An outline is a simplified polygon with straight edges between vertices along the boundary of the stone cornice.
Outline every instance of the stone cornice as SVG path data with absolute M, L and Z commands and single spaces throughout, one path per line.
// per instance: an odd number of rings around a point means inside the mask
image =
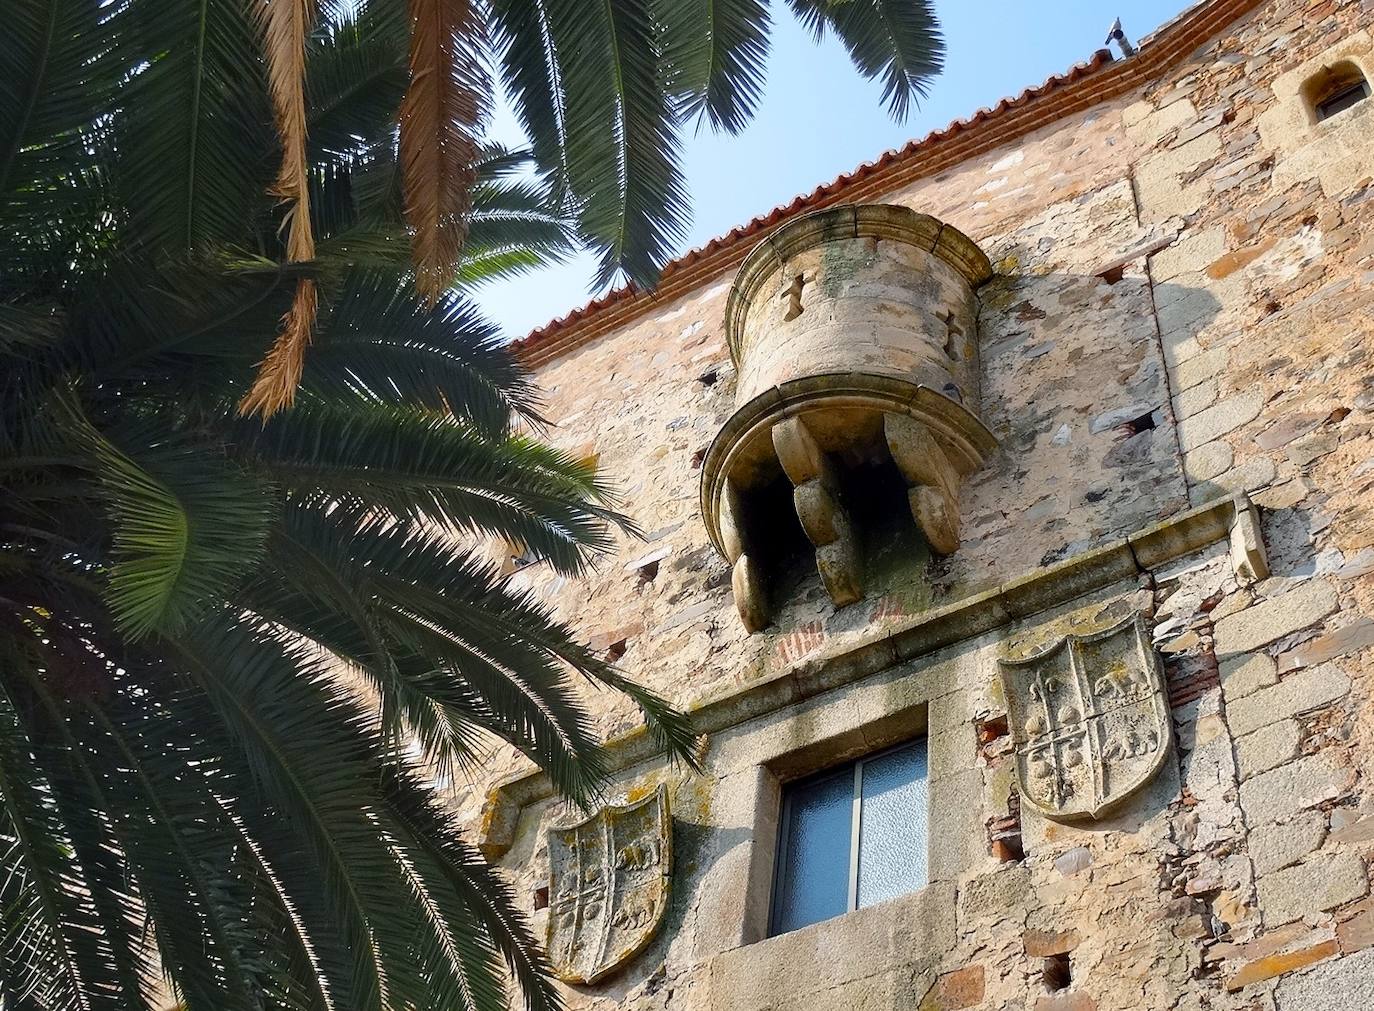
M 1265 576 L 1254 508 L 1244 494 L 1214 500 L 1091 551 L 1042 568 L 978 594 L 924 612 L 894 626 L 879 628 L 859 641 L 831 652 L 814 655 L 759 680 L 696 700 L 687 707 L 695 732 L 705 736 L 720 732 L 1001 627 L 1044 610 L 1132 578 L 1219 541 L 1231 539 L 1234 564 L 1251 579 Z M 521 774 L 496 785 L 485 800 L 477 844 L 488 860 L 500 859 L 513 844 L 520 814 L 525 806 L 554 796 L 553 784 L 542 771 Z M 641 727 L 606 743 L 608 771 L 616 774 L 664 753 L 647 729 Z

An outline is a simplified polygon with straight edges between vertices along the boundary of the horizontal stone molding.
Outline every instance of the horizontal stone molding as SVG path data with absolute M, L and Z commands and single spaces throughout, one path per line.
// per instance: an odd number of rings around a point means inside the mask
M 866 678 L 1139 575 L 1218 542 L 1230 540 L 1237 525 L 1255 522 L 1255 509 L 1244 493 L 1211 501 L 1105 545 L 1031 572 L 985 591 L 915 615 L 896 626 L 883 628 L 832 652 L 813 655 L 758 680 L 698 699 L 687 706 L 694 730 L 704 738 Z M 494 786 L 486 797 L 478 832 L 478 847 L 490 861 L 501 857 L 511 848 L 522 809 L 555 795 L 553 784 L 541 770 L 517 775 Z M 613 775 L 665 753 L 648 729 L 642 726 L 606 742 L 606 766 Z

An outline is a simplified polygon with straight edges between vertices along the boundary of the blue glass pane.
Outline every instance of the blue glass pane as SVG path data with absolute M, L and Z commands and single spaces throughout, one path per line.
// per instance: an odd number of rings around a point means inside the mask
M 783 862 L 778 886 L 780 890 L 775 910 L 774 933 L 783 933 L 847 912 L 853 800 L 853 771 L 851 767 L 826 779 L 794 788 L 788 794 L 786 836 L 780 856 Z
M 861 908 L 921 889 L 927 882 L 927 752 L 923 741 L 864 763 L 862 777 L 857 906 Z

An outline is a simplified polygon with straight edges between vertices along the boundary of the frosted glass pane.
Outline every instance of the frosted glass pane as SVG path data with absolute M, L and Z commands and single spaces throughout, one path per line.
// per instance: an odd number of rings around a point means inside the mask
M 775 912 L 774 933 L 783 933 L 847 912 L 853 797 L 853 771 L 851 767 L 821 781 L 794 788 L 789 793 L 787 836 L 783 847 L 779 898 Z
M 863 767 L 857 905 L 861 908 L 921 889 L 927 882 L 927 757 L 924 741 L 864 763 Z

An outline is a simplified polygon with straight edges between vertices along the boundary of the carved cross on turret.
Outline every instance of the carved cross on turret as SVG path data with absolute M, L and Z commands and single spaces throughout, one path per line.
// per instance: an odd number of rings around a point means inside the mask
M 785 321 L 791 321 L 803 312 L 802 297 L 803 290 L 808 281 L 804 274 L 799 273 L 794 275 L 790 285 L 783 291 L 780 297 L 788 303 L 783 317 Z

